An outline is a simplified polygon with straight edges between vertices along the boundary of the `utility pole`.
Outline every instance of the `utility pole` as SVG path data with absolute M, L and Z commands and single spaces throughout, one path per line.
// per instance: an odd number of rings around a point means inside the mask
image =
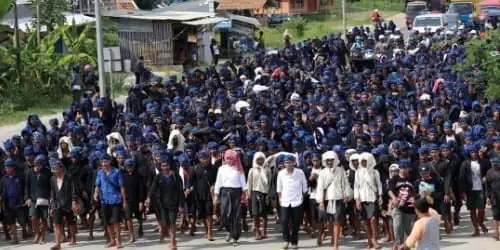
M 345 35 L 346 28 L 346 11 L 345 0 L 342 0 L 342 16 L 343 28 L 343 32 L 345 36 L 346 34 Z
M 22 77 L 21 68 L 22 67 L 21 62 L 21 56 L 19 48 L 20 47 L 19 30 L 18 14 L 17 5 L 17 1 L 13 1 L 14 21 L 14 46 L 16 49 L 16 68 L 18 79 L 18 83 L 23 85 L 22 81 Z
M 40 0 L 36 0 L 36 23 L 37 41 L 37 46 L 40 47 L 41 43 L 41 33 L 40 16 Z
M 94 0 L 95 16 L 96 21 L 95 25 L 96 31 L 97 53 L 98 60 L 97 61 L 98 73 L 99 81 L 100 97 L 105 97 L 106 93 L 104 82 L 105 78 L 104 74 L 104 70 L 103 47 L 103 39 L 101 21 L 100 8 L 99 4 L 100 0 Z

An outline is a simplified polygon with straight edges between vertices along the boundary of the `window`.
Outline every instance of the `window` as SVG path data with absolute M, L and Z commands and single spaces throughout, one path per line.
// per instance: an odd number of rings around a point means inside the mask
M 304 0 L 293 0 L 293 5 L 292 3 L 293 8 L 304 8 Z
M 320 0 L 320 5 L 328 5 L 330 2 L 330 0 Z

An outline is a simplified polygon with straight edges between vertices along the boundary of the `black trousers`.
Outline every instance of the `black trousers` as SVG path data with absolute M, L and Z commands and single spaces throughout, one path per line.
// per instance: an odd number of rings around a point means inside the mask
M 281 222 L 282 230 L 283 241 L 291 243 L 293 245 L 298 245 L 298 236 L 300 224 L 301 214 L 301 206 L 294 207 L 288 206 L 290 207 L 281 207 L 281 213 L 280 218 Z
M 134 83 L 139 84 L 141 80 L 141 73 L 135 72 L 135 74 L 136 82 Z
M 241 205 L 240 201 L 242 193 L 241 188 L 225 188 L 223 187 L 220 192 L 221 208 L 221 224 L 230 234 L 231 238 L 235 240 L 239 240 L 241 233 L 242 228 L 241 219 Z

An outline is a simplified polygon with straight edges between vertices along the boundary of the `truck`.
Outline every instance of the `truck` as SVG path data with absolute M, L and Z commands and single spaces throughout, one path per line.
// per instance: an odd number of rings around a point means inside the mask
M 461 22 L 464 26 L 471 26 L 474 24 L 475 12 L 476 5 L 478 1 L 476 0 L 451 0 L 451 2 L 448 8 L 447 13 L 455 13 L 459 15 L 459 18 Z

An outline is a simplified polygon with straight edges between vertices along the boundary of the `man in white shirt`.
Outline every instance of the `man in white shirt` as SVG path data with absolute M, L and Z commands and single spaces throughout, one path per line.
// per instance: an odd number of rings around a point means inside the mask
M 338 249 L 341 230 L 341 224 L 345 217 L 345 206 L 352 197 L 352 190 L 348 181 L 344 168 L 340 167 L 340 162 L 337 155 L 333 150 L 323 153 L 322 158 L 324 169 L 321 170 L 319 174 L 316 192 L 316 199 L 320 212 L 320 219 L 330 224 L 333 223 L 333 230 L 332 234 L 333 244 L 333 249 Z M 316 244 L 321 245 L 321 234 Z
M 308 187 L 306 178 L 303 170 L 295 167 L 296 161 L 294 156 L 290 155 L 286 155 L 284 158 L 284 162 L 285 168 L 278 173 L 277 182 L 277 191 L 281 208 L 281 220 L 283 239 L 285 243 L 282 249 L 288 249 L 290 243 L 293 250 L 298 248 L 298 234 L 301 216 L 300 208 L 303 202 L 303 194 L 307 192 Z
M 464 161 L 460 169 L 460 181 L 462 189 L 462 197 L 466 199 L 467 208 L 470 212 L 471 221 L 473 226 L 473 232 L 472 236 L 478 236 L 480 232 L 480 228 L 486 234 L 488 230 L 484 224 L 486 198 L 483 186 L 485 174 L 490 167 L 490 162 L 486 159 L 481 159 L 478 153 L 479 147 L 473 143 L 464 147 L 470 159 Z

